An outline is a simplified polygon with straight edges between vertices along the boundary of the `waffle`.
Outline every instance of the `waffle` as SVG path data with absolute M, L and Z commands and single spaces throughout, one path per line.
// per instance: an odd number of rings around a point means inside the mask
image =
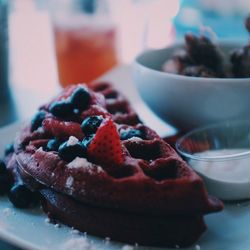
M 52 115 L 49 107 L 55 102 L 69 98 L 79 85 L 67 89 L 48 104 L 44 105 L 39 109 L 44 111 L 43 125 L 32 131 L 32 124 L 28 124 L 20 133 L 15 143 L 15 151 L 8 163 L 8 169 L 11 170 L 16 179 L 21 179 L 30 189 L 39 191 L 43 198 L 44 211 L 51 217 L 79 230 L 125 242 L 163 246 L 187 246 L 195 242 L 206 229 L 203 219 L 203 214 L 220 211 L 223 207 L 222 203 L 217 199 L 208 195 L 200 178 L 177 154 L 172 147 L 165 142 L 151 129 L 140 123 L 139 119 L 125 98 L 108 83 L 99 83 L 93 85 L 89 91 L 91 98 L 90 104 L 84 111 L 75 113 L 65 119 L 60 119 Z M 99 115 L 115 124 L 118 134 L 122 139 L 122 133 L 133 130 L 137 131 L 142 137 L 134 136 L 120 140 L 123 162 L 118 166 L 111 164 L 102 164 L 91 157 L 81 160 L 77 158 L 69 162 L 62 160 L 56 151 L 46 151 L 45 147 L 50 139 L 56 138 L 62 141 L 73 135 L 80 140 L 86 137 L 81 130 L 80 123 L 90 115 Z
M 119 92 L 115 89 L 113 87 L 110 83 L 104 82 L 99 82 L 98 83 L 94 83 L 91 87 L 95 92 L 100 93 L 105 97 L 106 101 L 106 105 L 107 111 L 111 113 L 114 121 L 119 124 L 124 124 L 135 125 L 141 122 L 138 116 L 125 97 Z

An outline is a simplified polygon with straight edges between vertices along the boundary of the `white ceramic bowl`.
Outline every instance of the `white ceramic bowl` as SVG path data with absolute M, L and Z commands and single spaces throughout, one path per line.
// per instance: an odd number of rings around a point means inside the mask
M 149 107 L 163 120 L 181 130 L 189 130 L 198 127 L 227 120 L 242 119 L 250 119 L 250 78 L 230 78 L 226 79 L 218 78 L 205 78 L 191 77 L 172 74 L 161 71 L 161 67 L 166 60 L 170 58 L 175 50 L 181 47 L 181 45 L 174 45 L 174 46 L 159 50 L 155 50 L 145 51 L 137 57 L 133 65 L 133 75 L 134 81 L 142 98 Z M 239 44 L 231 43 L 221 43 L 220 45 L 227 55 L 231 50 L 240 46 Z
M 225 200 L 233 200 L 250 199 L 250 121 L 235 121 L 233 122 L 225 122 L 193 130 L 185 135 L 177 141 L 176 146 L 177 151 L 182 155 L 189 164 L 203 179 L 209 193 Z

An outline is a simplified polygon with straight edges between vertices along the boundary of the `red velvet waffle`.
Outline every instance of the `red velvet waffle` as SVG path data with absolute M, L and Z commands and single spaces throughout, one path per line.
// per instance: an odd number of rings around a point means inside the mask
M 52 114 L 51 105 L 61 100 L 68 100 L 80 85 L 68 88 L 58 97 L 48 104 L 40 108 L 44 111 L 41 126 L 32 129 L 32 123 L 24 128 L 15 142 L 15 151 L 7 167 L 19 176 L 29 188 L 39 190 L 43 197 L 43 206 L 45 211 L 51 217 L 79 230 L 102 236 L 107 236 L 113 239 L 133 243 L 170 246 L 186 246 L 194 243 L 205 230 L 205 225 L 202 218 L 205 213 L 220 211 L 223 206 L 220 201 L 207 195 L 203 182 L 187 165 L 168 144 L 161 139 L 154 131 L 139 123 L 139 119 L 125 99 L 107 83 L 102 83 L 93 85 L 92 90 L 88 90 L 91 98 L 87 107 L 83 111 L 75 110 L 64 118 L 59 118 Z M 97 114 L 102 120 L 87 147 L 86 158 L 78 157 L 71 160 L 66 160 L 55 150 L 45 150 L 49 140 L 56 138 L 61 141 L 67 140 L 67 147 L 69 142 L 68 138 L 73 135 L 78 142 L 87 138 L 86 134 L 80 126 L 84 119 Z M 138 134 L 123 139 L 123 135 L 134 130 Z M 101 152 L 105 152 L 104 156 L 100 158 Z

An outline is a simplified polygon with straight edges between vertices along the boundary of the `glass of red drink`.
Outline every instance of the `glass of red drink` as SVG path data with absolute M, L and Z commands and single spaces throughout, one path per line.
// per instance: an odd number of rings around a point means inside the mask
M 116 40 L 116 30 L 111 18 L 107 2 L 103 0 L 54 0 L 51 13 L 53 28 L 55 49 L 58 69 L 58 73 L 60 84 L 64 87 L 70 84 L 74 84 L 80 82 L 89 83 L 116 65 L 118 61 L 117 57 Z

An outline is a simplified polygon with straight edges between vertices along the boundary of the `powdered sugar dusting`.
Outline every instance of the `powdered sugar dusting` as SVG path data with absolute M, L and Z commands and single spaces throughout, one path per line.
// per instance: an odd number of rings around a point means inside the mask
M 44 129 L 41 125 L 41 127 L 39 127 L 36 131 L 40 133 L 44 133 Z
M 97 173 L 99 173 L 103 172 L 102 168 L 98 166 L 96 169 L 97 171 Z
M 80 231 L 76 229 L 71 228 L 73 229 L 71 231 L 70 229 L 70 234 L 76 235 L 80 234 Z
M 68 164 L 67 165 L 68 168 L 92 168 L 93 166 L 94 165 L 90 162 L 86 160 L 88 159 L 84 158 L 76 157 L 75 159 Z
M 80 237 L 78 238 L 73 238 L 69 240 L 65 243 L 63 244 L 62 249 L 63 250 L 73 250 L 71 249 L 78 250 L 97 250 L 95 246 L 94 246 L 88 241 L 86 237 Z
M 74 136 L 70 136 L 67 142 L 67 146 L 73 146 L 77 144 L 79 140 L 75 137 Z
M 128 140 L 134 142 L 138 142 L 142 141 L 142 138 L 135 136 L 132 137 L 126 140 Z M 131 129 L 132 128 L 121 128 L 119 131 L 120 134 L 124 133 L 128 133 Z
M 46 218 L 45 221 L 46 224 L 49 224 L 51 222 L 49 218 Z
M 44 151 L 42 147 L 39 147 L 37 150 L 37 152 L 43 152 Z
M 133 136 L 133 137 L 128 139 L 129 141 L 136 142 L 141 142 L 143 139 L 139 137 Z
M 74 182 L 74 178 L 71 176 L 69 176 L 66 181 L 65 186 L 67 188 L 72 188 L 73 182 Z
M 73 169 L 77 169 L 81 168 L 86 170 L 90 173 L 95 173 L 93 172 L 101 173 L 103 171 L 101 167 L 97 166 L 96 166 L 90 162 L 85 158 L 76 157 L 75 159 L 68 164 L 67 165 L 68 168 Z
M 134 247 L 129 245 L 124 245 L 122 248 L 122 250 L 134 250 Z

